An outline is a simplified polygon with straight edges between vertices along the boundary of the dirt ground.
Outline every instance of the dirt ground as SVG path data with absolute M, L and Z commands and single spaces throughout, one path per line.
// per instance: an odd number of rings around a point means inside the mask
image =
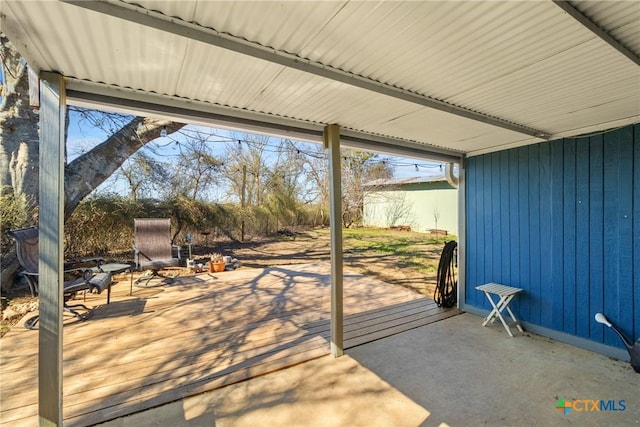
M 242 268 L 257 268 L 278 265 L 296 264 L 330 260 L 330 242 L 328 233 L 311 230 L 297 233 L 291 236 L 283 235 L 270 238 L 254 238 L 245 242 L 217 242 L 210 247 L 192 247 L 192 253 L 194 258 L 213 252 L 219 252 L 223 255 L 229 255 L 239 260 Z M 344 253 L 344 261 L 345 269 L 413 290 L 428 297 L 433 298 L 436 279 L 436 268 L 431 272 L 423 272 L 406 262 L 399 256 L 393 253 L 382 253 L 365 249 L 352 248 L 345 244 Z M 4 335 L 8 329 L 27 313 L 37 309 L 37 298 L 31 297 L 26 286 L 18 286 L 2 296 L 2 322 L 0 326 L 0 336 Z M 425 256 L 433 266 L 437 266 L 443 244 L 413 244 L 411 249 Z
M 319 261 L 330 261 L 330 241 L 328 233 L 320 233 L 315 230 L 296 233 L 295 237 L 286 237 L 262 239 L 255 239 L 249 242 L 230 242 L 217 245 L 216 250 L 225 255 L 229 255 L 241 261 L 243 267 L 264 267 L 281 264 L 295 264 Z M 434 267 L 432 272 L 422 272 L 405 262 L 398 256 L 393 253 L 382 253 L 345 247 L 343 254 L 345 268 L 361 274 L 371 276 L 388 283 L 402 286 L 432 298 L 436 282 L 436 269 L 441 253 L 443 244 L 426 244 L 420 245 L 412 245 L 412 249 L 424 255 Z

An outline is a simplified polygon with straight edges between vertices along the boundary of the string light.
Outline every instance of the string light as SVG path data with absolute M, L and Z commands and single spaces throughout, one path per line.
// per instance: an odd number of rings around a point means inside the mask
M 166 137 L 168 134 L 166 127 L 167 126 L 163 126 L 163 127 L 160 133 L 160 137 Z
M 203 132 L 196 129 L 182 130 L 177 132 L 188 138 L 192 138 L 196 135 L 206 134 L 207 138 L 207 142 L 237 142 L 238 149 L 242 150 L 244 142 L 248 147 L 254 146 L 266 153 L 283 154 L 291 152 L 320 160 L 327 160 L 326 152 L 319 152 L 306 150 L 290 140 L 282 140 L 278 139 L 277 143 L 258 141 L 253 141 L 250 139 L 240 139 L 235 137 L 217 134 L 214 132 Z M 363 163 L 372 164 L 382 164 L 380 165 L 396 168 L 413 167 L 417 173 L 422 169 L 429 169 L 438 168 L 441 172 L 443 169 L 443 165 L 434 163 L 417 163 L 399 158 L 387 157 L 379 158 L 373 157 L 365 160 Z M 349 156 L 342 156 L 344 162 L 349 161 Z M 208 139 L 212 137 L 220 138 L 216 140 Z

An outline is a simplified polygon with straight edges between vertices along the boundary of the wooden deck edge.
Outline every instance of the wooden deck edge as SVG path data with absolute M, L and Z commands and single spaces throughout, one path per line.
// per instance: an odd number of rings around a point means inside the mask
M 143 410 L 147 410 L 186 398 L 211 391 L 287 368 L 322 357 L 327 356 L 330 352 L 328 345 L 320 346 L 276 360 L 248 367 L 223 376 L 191 383 L 173 390 L 174 395 L 167 393 L 160 394 L 150 399 L 144 398 L 131 402 L 127 402 L 104 409 L 100 409 L 91 413 L 65 418 L 65 425 L 71 427 L 92 425 L 100 422 L 104 422 L 136 413 Z
M 456 309 L 451 309 L 439 313 L 421 320 L 409 323 L 405 323 L 395 327 L 390 330 L 386 329 L 345 340 L 345 349 L 351 348 L 395 335 L 404 332 L 434 323 L 463 313 L 463 311 Z

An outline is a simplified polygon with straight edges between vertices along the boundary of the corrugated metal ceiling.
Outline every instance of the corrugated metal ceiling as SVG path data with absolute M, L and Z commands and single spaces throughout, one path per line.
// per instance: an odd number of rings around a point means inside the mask
M 255 113 L 260 120 L 282 118 L 309 125 L 336 123 L 359 134 L 386 136 L 401 146 L 407 142 L 469 154 L 542 141 L 536 137 L 483 122 L 482 117 L 494 118 L 555 136 L 564 136 L 611 127 L 640 120 L 640 67 L 551 2 L 276 2 L 138 1 L 140 7 L 117 1 L 109 5 L 126 12 L 124 19 L 63 2 L 4 2 L 1 11 L 3 29 L 31 64 L 41 70 L 55 70 L 78 81 L 102 82 L 106 88 L 131 88 L 143 94 L 162 94 L 226 108 L 227 112 Z M 175 34 L 175 26 L 191 28 L 209 34 L 221 34 L 248 45 L 271 48 L 272 58 L 283 55 L 382 85 L 478 113 L 479 121 L 365 88 L 307 72 Z M 637 55 L 640 49 L 640 2 L 572 2 L 584 14 Z M 138 24 L 141 15 L 175 17 L 159 29 Z
M 640 22 L 638 21 L 640 13 L 640 3 L 636 1 L 617 1 L 613 2 L 605 1 L 580 0 L 578 1 L 571 1 L 584 15 L 604 29 L 612 36 L 637 54 L 640 52 Z

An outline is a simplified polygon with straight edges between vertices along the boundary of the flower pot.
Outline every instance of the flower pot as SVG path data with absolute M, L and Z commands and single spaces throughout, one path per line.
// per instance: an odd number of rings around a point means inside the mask
M 224 271 L 225 267 L 225 263 L 222 261 L 210 261 L 209 264 L 209 268 L 210 272 L 220 272 Z

